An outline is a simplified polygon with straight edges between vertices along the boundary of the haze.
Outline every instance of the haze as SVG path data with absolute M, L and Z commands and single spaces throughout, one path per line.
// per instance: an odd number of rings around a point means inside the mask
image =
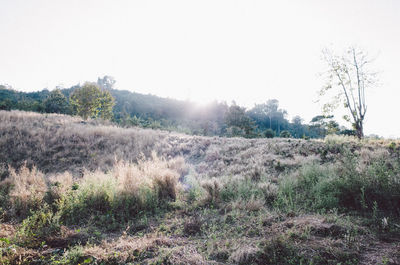
M 373 65 L 380 73 L 381 84 L 367 95 L 368 109 L 365 122 L 366 134 L 372 133 L 388 137 L 400 137 L 400 124 L 396 122 L 398 113 L 400 54 L 400 2 L 395 0 L 374 1 L 370 0 L 350 1 L 231 1 L 161 1 L 58 1 L 0 0 L 0 83 L 7 84 L 18 90 L 35 91 L 60 85 L 68 87 L 87 80 L 96 81 L 98 76 L 111 75 L 117 80 L 116 88 L 203 103 L 216 99 L 229 102 L 234 100 L 239 104 L 249 107 L 272 98 L 278 99 L 282 108 L 286 109 L 290 116 L 299 115 L 308 123 L 313 116 L 321 114 L 321 105 L 314 102 L 324 81 L 317 75 L 325 69 L 321 59 L 321 49 L 327 46 L 339 51 L 350 45 L 359 45 L 377 58 Z

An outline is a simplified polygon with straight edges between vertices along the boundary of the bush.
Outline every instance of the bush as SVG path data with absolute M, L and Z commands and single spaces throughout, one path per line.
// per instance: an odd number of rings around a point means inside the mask
M 285 130 L 284 130 L 280 133 L 280 137 L 283 138 L 291 138 L 291 135 L 289 131 Z
M 17 240 L 22 244 L 31 247 L 36 247 L 45 242 L 46 238 L 56 235 L 60 231 L 60 227 L 59 216 L 51 211 L 47 205 L 44 205 L 42 209 L 33 213 L 33 214 L 24 220 L 23 221 L 17 233 Z
M 271 129 L 266 129 L 264 132 L 265 137 L 268 138 L 274 138 L 275 136 L 275 131 Z

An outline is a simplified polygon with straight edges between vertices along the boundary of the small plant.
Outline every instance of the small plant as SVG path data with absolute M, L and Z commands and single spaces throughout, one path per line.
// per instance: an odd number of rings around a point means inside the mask
M 60 224 L 58 215 L 52 213 L 47 205 L 43 205 L 45 206 L 39 211 L 34 212 L 34 213 L 23 221 L 17 233 L 17 241 L 27 246 L 32 247 L 36 247 L 41 245 L 48 237 L 53 236 L 59 233 L 60 229 Z

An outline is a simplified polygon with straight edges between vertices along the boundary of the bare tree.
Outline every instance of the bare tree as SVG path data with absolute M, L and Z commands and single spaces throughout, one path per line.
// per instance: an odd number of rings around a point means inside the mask
M 366 100 L 366 90 L 373 86 L 377 85 L 377 73 L 369 70 L 370 63 L 374 60 L 371 60 L 365 51 L 357 47 L 350 47 L 341 56 L 334 54 L 330 49 L 323 49 L 323 60 L 327 63 L 328 69 L 326 73 L 327 83 L 320 91 L 321 97 L 330 91 L 334 93 L 332 100 L 328 103 L 324 104 L 324 112 L 328 113 L 337 108 L 340 104 L 344 104 L 344 107 L 348 109 L 351 115 L 344 116 L 345 120 L 352 122 L 353 126 L 356 131 L 357 135 L 360 140 L 364 135 L 364 120 L 367 109 Z

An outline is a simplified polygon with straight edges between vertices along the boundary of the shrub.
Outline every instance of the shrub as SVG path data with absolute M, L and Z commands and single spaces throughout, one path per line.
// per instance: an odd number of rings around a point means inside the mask
M 24 220 L 19 228 L 16 236 L 19 243 L 31 247 L 36 247 L 45 242 L 46 238 L 56 235 L 60 230 L 59 216 L 51 211 L 47 205 L 44 205 L 41 210 L 35 212 L 30 216 Z
M 280 133 L 280 137 L 283 138 L 290 138 L 291 136 L 290 132 L 286 130 L 284 130 Z
M 268 138 L 274 138 L 275 136 L 275 131 L 271 129 L 266 129 L 264 132 L 265 137 Z

